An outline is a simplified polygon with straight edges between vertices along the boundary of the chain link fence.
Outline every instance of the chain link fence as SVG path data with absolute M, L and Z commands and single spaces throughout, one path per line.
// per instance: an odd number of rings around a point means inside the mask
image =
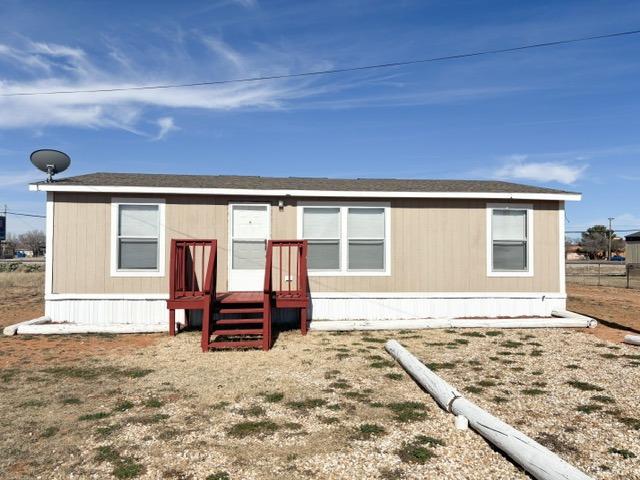
M 586 285 L 612 287 L 640 289 L 640 264 L 626 264 L 620 261 L 582 260 L 575 261 L 567 261 L 565 269 L 567 283 Z

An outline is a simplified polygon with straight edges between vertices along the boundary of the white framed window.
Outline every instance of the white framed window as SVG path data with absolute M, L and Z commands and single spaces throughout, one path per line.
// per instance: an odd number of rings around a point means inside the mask
M 149 277 L 164 276 L 165 250 L 164 246 L 165 230 L 165 203 L 163 199 L 112 198 L 111 207 L 111 276 Z
M 298 238 L 308 240 L 308 273 L 313 276 L 390 276 L 390 203 L 377 203 L 355 202 L 346 203 L 328 202 L 299 202 L 298 207 Z
M 495 277 L 506 277 L 533 276 L 533 206 L 529 204 L 487 204 L 487 275 Z

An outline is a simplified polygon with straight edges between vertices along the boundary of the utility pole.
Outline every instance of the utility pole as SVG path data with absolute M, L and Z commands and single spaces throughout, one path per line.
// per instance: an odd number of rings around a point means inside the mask
M 4 206 L 4 210 L 3 214 L 0 219 L 0 259 L 3 259 L 5 257 L 6 235 L 7 210 L 6 203 Z
M 613 234 L 612 227 L 612 221 L 616 218 L 612 217 L 608 217 L 609 224 L 608 237 L 608 253 L 607 260 L 609 261 L 611 260 L 612 240 L 612 232 Z

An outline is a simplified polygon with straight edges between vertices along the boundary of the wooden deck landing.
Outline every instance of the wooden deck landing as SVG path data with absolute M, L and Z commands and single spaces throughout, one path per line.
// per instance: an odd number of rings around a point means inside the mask
M 247 303 L 245 304 L 262 303 L 263 301 L 263 292 L 257 292 L 253 291 L 247 292 L 236 291 L 232 292 L 218 292 L 216 295 L 216 302 L 223 304 L 240 303 Z

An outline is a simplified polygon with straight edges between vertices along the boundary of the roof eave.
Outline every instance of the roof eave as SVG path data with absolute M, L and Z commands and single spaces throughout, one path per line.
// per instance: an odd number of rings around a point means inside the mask
M 538 192 L 422 192 L 400 191 L 345 191 L 321 190 L 269 189 L 199 188 L 189 187 L 155 187 L 133 186 L 106 186 L 68 185 L 52 183 L 37 183 L 29 185 L 29 190 L 36 191 L 102 193 L 133 194 L 178 194 L 201 195 L 254 196 L 263 196 L 284 197 L 288 196 L 305 197 L 348 197 L 391 198 L 479 198 L 502 199 L 535 200 L 578 201 L 582 198 L 581 193 L 563 192 L 559 193 L 553 192 L 546 193 Z

